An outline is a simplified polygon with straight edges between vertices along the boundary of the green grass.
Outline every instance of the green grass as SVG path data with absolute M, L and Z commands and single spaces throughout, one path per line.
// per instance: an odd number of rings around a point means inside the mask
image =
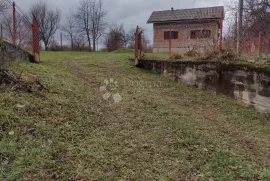
M 167 60 L 165 61 L 181 61 L 186 60 L 184 61 L 189 60 L 196 60 L 201 59 L 197 56 L 193 57 L 187 56 L 184 55 L 186 54 L 177 53 L 175 54 L 179 54 L 183 56 L 182 57 L 181 59 L 171 59 L 169 58 L 169 54 L 167 53 L 145 53 L 143 59 L 146 60 L 150 60 L 163 61 Z M 174 54 L 173 52 L 172 55 Z
M 244 107 L 231 100 L 173 82 L 167 78 L 136 68 L 132 62 L 128 60 L 130 54 L 120 53 L 42 52 L 42 64 L 33 64 L 20 62 L 12 64 L 12 69 L 19 73 L 23 70 L 22 77 L 35 77 L 41 79 L 49 90 L 44 92 L 40 95 L 35 95 L 28 93 L 17 93 L 9 91 L 0 94 L 0 180 L 106 180 L 193 180 L 197 177 L 202 181 L 214 180 L 223 181 L 246 180 L 257 180 L 270 181 L 270 128 L 269 115 L 256 112 L 254 109 Z M 118 82 L 118 89 L 112 93 L 119 92 L 123 99 L 120 103 L 116 104 L 111 100 L 105 101 L 102 97 L 103 93 L 99 90 L 105 79 L 111 78 Z M 18 103 L 25 105 L 22 109 L 17 107 Z
M 123 48 L 116 50 L 111 53 L 134 53 L 134 50 L 132 49 L 126 49 Z

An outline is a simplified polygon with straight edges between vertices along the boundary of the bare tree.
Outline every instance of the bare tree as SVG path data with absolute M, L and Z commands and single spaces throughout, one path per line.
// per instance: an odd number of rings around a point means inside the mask
M 8 6 L 7 1 L 1 0 L 0 3 L 0 13 L 6 12 L 4 11 L 8 9 Z
M 106 47 L 109 52 L 122 48 L 125 48 L 128 43 L 127 44 L 127 39 L 129 39 L 129 37 L 125 32 L 123 25 L 119 25 L 115 24 L 117 25 L 112 25 L 110 26 L 107 34 L 106 34 L 104 43 Z
M 40 31 L 41 39 L 43 42 L 45 46 L 45 50 L 47 51 L 52 40 L 52 39 L 59 27 L 60 19 L 60 10 L 56 9 L 56 10 L 49 9 L 47 4 L 44 2 L 39 2 L 31 7 L 31 16 L 32 14 L 36 17 L 40 27 Z
M 87 44 L 86 38 L 87 39 L 84 34 L 75 34 L 74 39 L 74 50 L 79 51 L 77 50 L 82 51 L 89 49 L 88 50 L 90 49 L 86 47 L 88 46 L 85 46 L 85 44 Z
M 242 36 L 246 36 L 247 32 L 248 34 L 253 33 L 258 34 L 258 31 L 262 31 L 265 29 L 269 29 L 269 23 L 270 23 L 268 10 L 270 9 L 270 1 L 268 0 L 245 0 L 244 2 L 244 6 L 243 25 Z M 238 12 L 238 3 L 234 1 L 231 1 L 229 7 L 228 5 L 229 12 L 231 12 L 233 17 L 234 15 L 235 17 L 235 13 Z M 232 22 L 231 21 L 230 26 L 237 28 L 236 25 L 232 25 L 236 22 Z M 265 27 L 260 27 L 263 26 Z
M 96 42 L 101 35 L 103 31 L 104 32 L 106 24 L 105 19 L 107 13 L 104 11 L 103 6 L 103 1 L 101 0 L 92 0 L 91 11 L 91 22 L 92 26 L 91 27 L 91 31 L 93 43 L 93 51 L 96 51 Z
M 126 33 L 124 30 L 122 37 L 122 41 L 125 49 L 126 47 L 127 49 L 127 47 L 131 40 L 131 37 L 129 33 Z
M 87 38 L 88 43 L 89 47 L 89 51 L 93 50 L 91 48 L 91 0 L 83 0 L 78 7 L 76 12 L 74 16 L 76 20 L 77 24 L 77 28 L 78 27 L 80 32 L 84 32 Z
M 74 16 L 71 16 L 67 18 L 66 24 L 64 24 L 61 28 L 61 29 L 64 33 L 64 35 L 71 43 L 71 50 L 75 49 L 74 48 L 74 39 L 76 31 L 76 26 Z
M 75 14 L 75 18 L 78 26 L 80 30 L 84 32 L 87 38 L 89 46 L 89 51 L 92 51 L 91 44 L 91 39 L 93 43 L 93 51 L 96 51 L 96 43 L 102 34 L 102 33 L 105 29 L 105 25 L 106 25 L 105 21 L 106 13 L 103 9 L 103 1 L 101 0 L 85 0 L 80 3 L 80 4 L 77 9 L 77 11 Z

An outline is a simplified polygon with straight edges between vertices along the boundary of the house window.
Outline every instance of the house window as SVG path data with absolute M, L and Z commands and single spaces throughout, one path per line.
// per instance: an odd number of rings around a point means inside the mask
M 194 30 L 196 31 L 191 31 L 191 39 L 196 39 L 200 37 L 200 30 Z
M 178 31 L 171 31 L 171 39 L 178 39 Z M 165 31 L 164 34 L 164 38 L 165 40 L 169 40 L 170 38 L 170 31 Z
M 207 38 L 210 38 L 211 36 L 211 31 L 209 30 L 201 30 L 203 31 L 197 30 L 193 30 L 195 31 L 191 31 L 191 36 L 190 34 L 191 39 Z
M 209 30 L 203 30 L 202 33 L 201 38 L 210 38 L 211 36 L 211 31 Z

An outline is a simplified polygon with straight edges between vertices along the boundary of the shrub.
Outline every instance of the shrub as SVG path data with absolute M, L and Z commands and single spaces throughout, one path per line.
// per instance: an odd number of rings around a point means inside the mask
M 234 61 L 237 57 L 237 53 L 231 49 L 225 49 L 227 50 L 223 50 L 221 55 L 220 55 L 219 59 L 223 61 Z
M 185 56 L 190 57 L 195 57 L 200 56 L 200 54 L 194 50 L 190 50 L 184 54 Z
M 225 49 L 227 50 L 223 50 L 221 54 L 219 51 L 215 50 L 208 52 L 207 52 L 201 57 L 199 57 L 203 60 L 212 60 L 229 61 L 234 61 L 237 57 L 236 51 L 235 53 L 232 49 Z
M 179 53 L 174 53 L 170 56 L 170 60 L 177 60 L 182 59 L 182 55 Z
M 214 60 L 218 58 L 219 52 L 215 50 L 213 51 L 209 51 L 205 53 L 202 57 L 199 57 L 203 60 Z

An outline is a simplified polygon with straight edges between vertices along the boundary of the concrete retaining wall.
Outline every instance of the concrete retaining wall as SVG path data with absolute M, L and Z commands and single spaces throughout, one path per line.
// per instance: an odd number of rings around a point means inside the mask
M 15 46 L 12 44 L 8 42 L 4 41 L 4 44 L 6 48 L 7 54 L 8 57 L 12 60 L 17 60 L 28 61 L 32 62 L 33 60 L 33 56 L 28 52 L 24 50 L 17 46 Z
M 254 107 L 260 111 L 265 112 L 270 112 L 270 70 L 266 69 L 262 67 L 260 68 L 255 66 L 242 64 L 229 64 L 217 62 L 203 62 L 185 61 L 179 62 L 157 61 L 145 60 L 140 62 L 140 67 L 151 71 L 157 73 L 166 75 L 172 78 L 174 81 L 196 87 L 197 88 L 209 90 L 218 94 L 222 94 L 230 97 L 235 98 L 240 100 L 246 104 Z

